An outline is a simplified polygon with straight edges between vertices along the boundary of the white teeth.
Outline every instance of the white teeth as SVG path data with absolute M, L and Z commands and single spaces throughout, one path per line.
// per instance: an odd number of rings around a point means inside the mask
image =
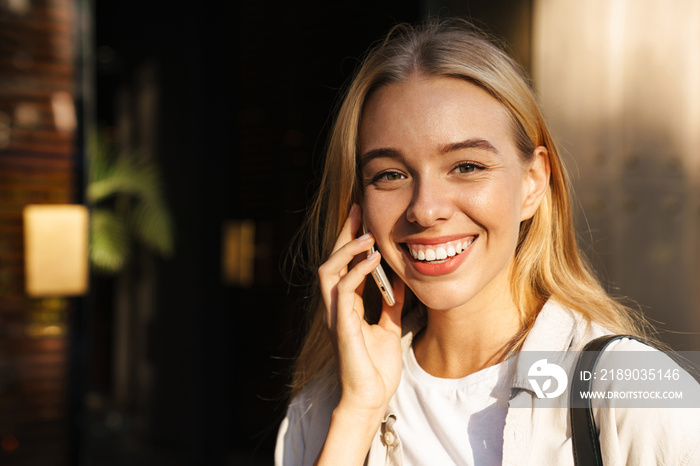
M 414 259 L 422 261 L 441 261 L 459 254 L 468 248 L 474 241 L 475 237 L 471 237 L 469 240 L 461 242 L 451 243 L 434 248 L 435 249 L 423 246 L 407 245 L 410 253 Z
M 442 260 L 447 258 L 447 251 L 445 250 L 446 249 L 441 247 L 436 249 L 436 259 L 438 260 Z

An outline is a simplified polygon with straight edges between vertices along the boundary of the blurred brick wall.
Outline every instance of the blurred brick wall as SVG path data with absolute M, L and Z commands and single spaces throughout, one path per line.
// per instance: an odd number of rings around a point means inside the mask
M 22 209 L 25 205 L 72 203 L 75 197 L 75 112 L 73 106 L 75 49 L 75 4 L 69 0 L 48 0 L 40 1 L 19 0 L 0 3 L 0 465 L 68 465 L 67 381 L 68 377 L 68 355 L 67 324 L 71 309 L 71 302 L 61 299 L 30 299 L 24 293 L 24 282 Z

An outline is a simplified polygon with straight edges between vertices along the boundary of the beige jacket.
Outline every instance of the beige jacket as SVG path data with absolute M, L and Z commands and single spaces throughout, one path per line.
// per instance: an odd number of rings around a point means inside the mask
M 700 466 L 700 408 L 677 409 L 643 408 L 618 409 L 594 410 L 605 465 L 677 465 Z M 516 364 L 511 383 L 511 397 L 504 430 L 503 465 L 574 465 L 573 459 L 567 398 L 561 397 L 561 408 L 543 408 L 527 380 L 528 367 L 521 367 Z M 312 465 L 321 449 L 328 431 L 331 413 L 339 400 L 339 392 L 325 393 L 316 386 L 312 385 L 303 390 L 290 404 L 287 415 L 280 427 L 275 455 L 275 464 L 281 466 Z M 580 350 L 590 340 L 609 333 L 596 324 L 588 325 L 580 315 L 550 300 L 542 309 L 524 343 L 521 351 L 557 351 Z M 400 435 L 392 426 L 396 418 L 390 403 L 385 419 L 373 440 L 366 462 L 370 466 L 397 466 L 402 464 L 402 447 Z M 625 340 L 614 350 L 635 351 L 650 349 L 635 341 Z M 402 346 L 407 350 L 418 327 L 406 322 Z

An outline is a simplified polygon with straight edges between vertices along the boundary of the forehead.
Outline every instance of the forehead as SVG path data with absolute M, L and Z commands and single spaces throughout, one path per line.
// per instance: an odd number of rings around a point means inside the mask
M 385 86 L 375 91 L 365 103 L 359 127 L 359 150 L 363 152 L 381 147 L 399 147 L 407 145 L 440 146 L 469 138 L 482 138 L 501 145 L 512 143 L 512 133 L 509 114 L 502 104 L 481 87 L 466 80 L 448 77 L 431 77 L 413 76 L 405 81 Z

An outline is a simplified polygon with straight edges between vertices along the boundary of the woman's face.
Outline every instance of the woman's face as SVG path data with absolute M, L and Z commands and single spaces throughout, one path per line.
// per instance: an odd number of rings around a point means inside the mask
M 521 221 L 532 216 L 545 192 L 549 174 L 546 150 L 538 147 L 531 162 L 524 162 L 517 152 L 508 113 L 499 102 L 478 86 L 457 78 L 429 78 L 414 76 L 404 82 L 385 86 L 374 93 L 365 104 L 360 125 L 359 142 L 364 191 L 363 215 L 368 228 L 374 235 L 383 257 L 398 275 L 428 308 L 448 310 L 470 303 L 477 305 L 502 301 L 504 292 L 510 297 L 509 278 Z

